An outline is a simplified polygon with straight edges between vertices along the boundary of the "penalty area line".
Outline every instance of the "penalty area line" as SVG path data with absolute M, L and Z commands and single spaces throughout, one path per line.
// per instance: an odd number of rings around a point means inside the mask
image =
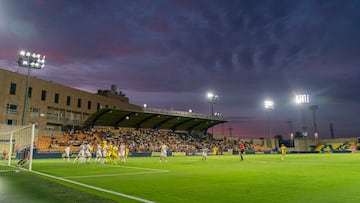
M 156 171 L 152 172 L 148 171 L 150 172 L 136 172 L 130 173 L 114 174 L 109 174 L 95 175 L 79 176 L 71 176 L 61 177 L 64 178 L 70 179 L 75 178 L 73 179 L 80 178 L 88 178 L 105 177 L 110 177 L 119 176 L 136 175 L 148 174 L 163 173 L 167 172 L 169 171 L 164 171 L 160 172 Z
M 113 165 L 104 165 L 107 166 L 111 167 L 124 168 L 134 169 L 145 170 L 159 172 L 159 173 L 164 172 L 169 172 L 169 170 L 165 170 L 150 168 L 135 167 L 129 166 Z
M 149 200 L 134 196 L 129 195 L 122 193 L 116 192 L 114 191 L 101 188 L 85 184 L 70 180 L 63 178 L 62 178 L 47 174 L 32 170 L 31 172 L 35 173 L 39 175 L 45 176 L 51 178 L 65 182 L 66 182 L 77 185 L 95 190 L 100 191 L 118 196 L 123 197 L 130 199 L 136 200 L 140 202 L 149 203 L 156 203 L 154 202 Z

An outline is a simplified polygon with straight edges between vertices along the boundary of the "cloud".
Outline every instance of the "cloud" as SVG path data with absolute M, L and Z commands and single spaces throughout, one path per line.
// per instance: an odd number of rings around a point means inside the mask
M 1 11 L 5 11 L 6 22 L 0 18 L 1 37 L 0 46 L 1 64 L 11 70 L 20 70 L 16 65 L 16 57 L 19 49 L 24 48 L 46 55 L 47 61 L 45 70 L 34 72 L 36 76 L 78 88 L 94 92 L 98 89 L 105 89 L 114 84 L 135 97 L 133 100 L 140 103 L 152 95 L 151 102 L 168 107 L 172 106 L 187 109 L 191 100 L 196 109 L 207 110 L 202 104 L 204 97 L 195 97 L 211 89 L 220 94 L 221 102 L 217 107 L 231 116 L 240 116 L 251 117 L 248 122 L 252 123 L 262 115 L 261 102 L 265 97 L 272 97 L 288 109 L 292 108 L 289 100 L 298 91 L 308 91 L 316 101 L 330 108 L 332 102 L 344 102 L 355 103 L 360 101 L 357 93 L 360 59 L 360 29 L 358 25 L 360 2 L 354 1 L 290 1 L 286 0 L 246 1 L 231 0 L 225 1 L 114 1 L 103 4 L 79 1 L 26 1 L 21 4 L 15 1 L 2 1 Z

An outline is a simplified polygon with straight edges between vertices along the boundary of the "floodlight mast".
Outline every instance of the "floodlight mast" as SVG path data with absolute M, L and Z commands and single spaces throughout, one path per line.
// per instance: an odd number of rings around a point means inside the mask
M 294 146 L 294 136 L 292 122 L 290 119 L 287 123 L 288 123 L 289 127 L 289 132 L 291 141 L 291 145 Z
M 310 108 L 311 112 L 312 110 L 313 115 L 313 119 L 314 133 L 314 137 L 317 142 L 318 142 L 319 137 L 319 133 L 317 128 L 316 117 L 316 111 L 318 108 L 318 106 L 316 105 L 311 105 Z
M 22 125 L 26 125 L 26 116 L 27 108 L 29 93 L 29 87 L 30 81 L 31 69 L 41 69 L 45 67 L 45 56 L 42 56 L 39 54 L 32 53 L 24 51 L 20 51 L 19 56 L 18 62 L 18 66 L 23 67 L 28 69 L 27 74 L 27 76 L 25 94 L 24 102 L 22 114 Z
M 309 95 L 307 94 L 298 94 L 297 96 L 296 94 L 295 101 L 296 103 L 302 106 L 305 104 L 308 104 L 310 100 L 309 99 Z M 305 107 L 302 108 L 303 124 L 303 136 L 306 137 L 308 136 L 306 120 L 306 116 Z
M 211 93 L 213 92 L 208 92 L 207 95 L 208 102 L 211 104 L 211 117 L 215 116 L 214 115 L 214 104 L 216 104 L 217 103 L 219 99 L 218 95 Z M 213 126 L 212 128 L 212 135 L 214 135 Z
M 271 125 L 271 121 L 270 112 L 273 108 L 274 110 L 274 102 L 271 100 L 265 100 L 264 102 L 264 106 L 267 111 L 267 117 L 268 115 L 267 120 L 268 130 L 269 142 L 269 146 L 272 150 L 273 149 L 272 145 L 271 136 L 272 132 Z

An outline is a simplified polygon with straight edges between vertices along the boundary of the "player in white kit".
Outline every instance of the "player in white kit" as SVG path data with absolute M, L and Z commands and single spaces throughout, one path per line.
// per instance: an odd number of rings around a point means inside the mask
M 102 152 L 102 157 L 100 163 L 101 164 L 105 164 L 106 157 L 108 148 L 107 143 L 107 141 L 105 140 L 103 141 Z
M 88 163 L 89 165 L 92 156 L 90 150 L 91 146 L 90 143 L 87 143 L 85 146 L 85 153 L 86 163 Z
M 101 144 L 99 143 L 97 143 L 96 148 L 96 161 L 97 163 L 101 161 L 102 157 L 102 151 Z
M 167 163 L 167 152 L 168 146 L 166 144 L 162 144 L 160 148 L 160 162 L 161 164 L 164 159 L 165 163 Z
M 207 158 L 207 154 L 209 151 L 209 149 L 204 146 L 202 149 L 202 160 L 206 160 Z
M 66 158 L 69 163 L 70 161 L 70 152 L 71 150 L 69 145 L 67 145 L 64 150 L 65 154 L 64 152 L 64 156 L 63 160 L 64 162 Z
M 126 162 L 126 158 L 125 154 L 126 150 L 126 145 L 123 143 L 121 143 L 120 146 L 119 155 L 121 163 L 125 163 Z
M 84 163 L 85 155 L 85 143 L 82 143 L 80 146 L 78 155 L 77 156 L 74 160 L 74 164 L 77 160 L 78 162 L 78 163 L 82 164 Z

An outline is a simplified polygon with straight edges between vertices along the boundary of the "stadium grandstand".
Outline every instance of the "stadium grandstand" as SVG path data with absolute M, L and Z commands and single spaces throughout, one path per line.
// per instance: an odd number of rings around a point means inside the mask
M 130 101 L 122 91 L 118 91 L 116 85 L 111 85 L 111 90 L 99 90 L 95 93 L 90 93 L 38 78 L 31 77 L 28 95 L 28 108 L 25 114 L 26 124 L 36 124 L 35 151 L 34 158 L 41 158 L 60 157 L 66 146 L 70 146 L 72 152 L 77 152 L 81 143 L 86 142 L 95 144 L 103 141 L 126 142 L 129 149 L 129 153 L 134 156 L 138 154 L 149 156 L 158 151 L 162 142 L 168 144 L 170 153 L 188 155 L 194 155 L 200 153 L 202 148 L 209 148 L 213 154 L 237 154 L 240 141 L 245 141 L 246 153 L 273 153 L 278 151 L 277 147 L 271 149 L 269 143 L 263 139 L 241 139 L 237 137 L 215 136 L 207 132 L 209 128 L 229 121 L 226 117 L 182 111 L 148 108 L 130 103 Z M 0 69 L 0 94 L 3 98 L 0 102 L 0 106 L 3 110 L 0 114 L 0 127 L 3 132 L 10 127 L 18 126 L 22 123 L 24 102 L 26 76 L 18 73 Z M 335 152 L 351 152 L 354 146 L 358 147 L 358 138 L 322 140 L 301 139 L 294 139 L 292 145 L 288 147 L 288 152 L 314 152 L 318 153 Z M 279 146 L 279 140 L 271 140 L 273 146 Z

